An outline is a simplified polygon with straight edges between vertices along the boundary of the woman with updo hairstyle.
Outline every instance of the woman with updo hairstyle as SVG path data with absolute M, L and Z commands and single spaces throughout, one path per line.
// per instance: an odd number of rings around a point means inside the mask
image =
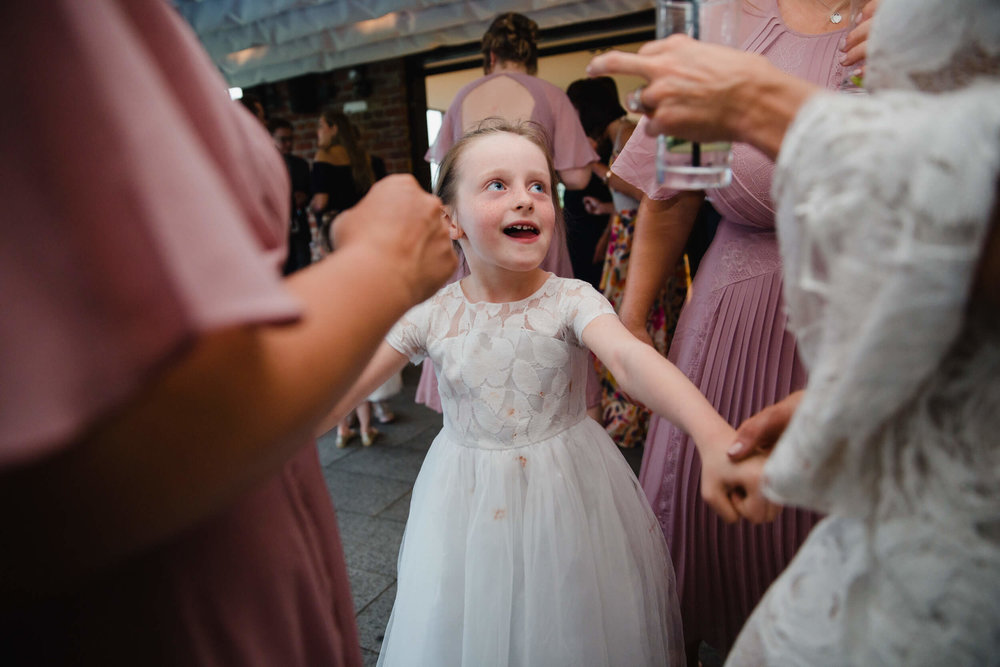
M 568 189 L 582 189 L 589 181 L 592 163 L 598 162 L 598 157 L 591 147 L 570 101 L 560 88 L 535 76 L 538 68 L 538 26 L 532 19 L 520 14 L 507 12 L 496 17 L 484 35 L 482 41 L 484 76 L 466 85 L 457 93 L 445 115 L 438 137 L 425 156 L 429 161 L 440 163 L 450 147 L 467 132 L 487 118 L 498 117 L 511 122 L 532 121 L 543 128 L 558 176 Z
M 497 16 L 482 39 L 483 66 L 486 74 L 492 73 L 496 62 L 511 62 L 523 64 L 527 74 L 537 75 L 537 50 L 538 26 L 534 21 L 520 14 L 510 12 Z

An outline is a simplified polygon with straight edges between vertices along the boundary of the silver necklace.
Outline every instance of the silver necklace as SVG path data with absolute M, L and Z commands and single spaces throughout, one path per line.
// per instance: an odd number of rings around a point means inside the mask
M 832 13 L 829 14 L 829 21 L 834 24 L 838 24 L 842 22 L 843 18 L 839 10 L 839 6 L 843 3 L 838 3 L 837 7 L 832 8 L 821 0 L 815 0 L 820 4 L 828 11 Z

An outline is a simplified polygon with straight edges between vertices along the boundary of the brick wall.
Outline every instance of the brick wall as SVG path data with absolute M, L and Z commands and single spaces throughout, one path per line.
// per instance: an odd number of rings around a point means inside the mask
M 321 111 L 328 107 L 343 109 L 344 103 L 364 101 L 368 107 L 363 111 L 347 114 L 362 133 L 362 143 L 368 152 L 383 158 L 389 173 L 412 173 L 414 152 L 426 147 L 426 137 L 411 138 L 410 118 L 416 105 L 424 106 L 424 84 L 422 76 L 408 76 L 407 60 L 403 59 L 390 59 L 353 68 L 362 74 L 365 84 L 360 86 L 350 79 L 350 68 L 321 73 L 255 87 L 243 92 L 256 95 L 263 101 L 268 117 L 284 117 L 294 125 L 294 153 L 311 161 L 316 151 L 316 129 Z M 425 132 L 421 126 L 415 131 Z M 313 109 L 303 113 L 302 108 Z

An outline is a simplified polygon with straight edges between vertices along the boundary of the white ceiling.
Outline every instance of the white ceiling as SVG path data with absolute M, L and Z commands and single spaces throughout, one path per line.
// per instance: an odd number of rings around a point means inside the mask
M 191 25 L 231 86 L 247 87 L 301 75 L 423 52 L 439 47 L 478 42 L 494 17 L 501 12 L 514 11 L 527 15 L 545 29 L 625 15 L 653 8 L 653 0 L 497 0 L 492 2 L 463 0 L 172 0 L 180 13 Z

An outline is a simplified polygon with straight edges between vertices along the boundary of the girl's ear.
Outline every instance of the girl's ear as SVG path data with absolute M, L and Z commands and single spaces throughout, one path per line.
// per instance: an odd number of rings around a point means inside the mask
M 442 209 L 442 216 L 448 227 L 450 237 L 454 242 L 464 237 L 464 232 L 458 222 L 453 210 L 449 206 L 444 206 Z

